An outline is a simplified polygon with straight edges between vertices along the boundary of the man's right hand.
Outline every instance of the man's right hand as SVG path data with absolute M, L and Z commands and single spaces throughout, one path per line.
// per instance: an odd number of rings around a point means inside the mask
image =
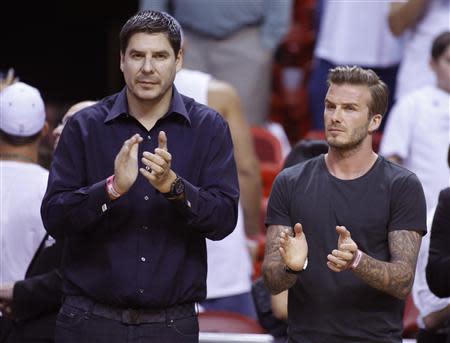
M 138 147 L 139 143 L 143 140 L 139 134 L 135 134 L 129 139 L 125 141 L 121 149 L 117 155 L 115 159 L 114 166 L 114 186 L 115 190 L 121 194 L 126 193 L 134 183 L 137 177 L 138 173 Z
M 295 236 L 293 237 L 290 233 L 288 229 L 286 229 L 280 233 L 280 246 L 279 250 L 283 260 L 287 267 L 288 267 L 292 270 L 298 271 L 302 270 L 306 261 L 308 253 L 308 247 L 305 235 L 303 232 L 302 225 L 298 222 L 294 227 Z

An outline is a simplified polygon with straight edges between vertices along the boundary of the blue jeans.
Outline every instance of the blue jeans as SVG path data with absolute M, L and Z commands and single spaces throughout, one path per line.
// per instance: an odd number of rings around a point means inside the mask
M 197 316 L 191 316 L 183 318 L 174 318 L 167 317 L 165 321 L 161 322 L 134 324 L 128 324 L 94 314 L 89 308 L 80 308 L 66 302 L 65 301 L 57 317 L 56 323 L 55 338 L 55 343 L 150 343 L 154 342 L 161 343 L 197 343 L 199 339 L 199 329 Z

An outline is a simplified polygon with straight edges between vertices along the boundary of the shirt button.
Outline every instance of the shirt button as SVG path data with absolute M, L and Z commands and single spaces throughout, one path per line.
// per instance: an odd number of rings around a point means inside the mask
M 144 196 L 144 198 L 146 201 L 150 199 L 149 198 L 146 194 L 146 196 Z
M 144 292 L 144 288 L 143 290 L 142 288 L 138 290 L 140 294 L 143 294 Z
M 146 259 L 145 257 L 141 257 L 140 259 L 143 263 L 144 261 L 145 263 Z
M 148 140 L 151 140 L 151 136 L 149 135 L 147 136 Z

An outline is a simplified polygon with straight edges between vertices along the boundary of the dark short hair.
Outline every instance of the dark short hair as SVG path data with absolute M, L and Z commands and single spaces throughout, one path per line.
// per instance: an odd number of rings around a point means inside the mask
M 31 136 L 18 136 L 9 134 L 0 129 L 0 141 L 2 141 L 10 145 L 15 146 L 21 146 L 30 144 L 35 142 L 39 139 L 41 132 L 42 131 L 40 131 L 35 134 Z
M 371 95 L 371 100 L 369 106 L 369 117 L 378 114 L 385 115 L 388 106 L 389 90 L 387 86 L 372 69 L 366 69 L 356 66 L 339 66 L 329 71 L 327 83 L 329 87 L 332 84 L 339 84 L 364 85 L 368 87 Z
M 434 39 L 432 44 L 431 55 L 434 60 L 436 60 L 440 58 L 450 44 L 450 33 L 449 31 L 445 31 L 440 34 Z
M 156 33 L 165 33 L 175 54 L 177 56 L 181 46 L 181 25 L 171 16 L 164 12 L 145 10 L 139 12 L 129 19 L 123 26 L 119 35 L 120 45 L 120 49 L 122 53 L 125 53 L 127 47 L 131 36 L 137 33 L 142 32 L 151 34 Z

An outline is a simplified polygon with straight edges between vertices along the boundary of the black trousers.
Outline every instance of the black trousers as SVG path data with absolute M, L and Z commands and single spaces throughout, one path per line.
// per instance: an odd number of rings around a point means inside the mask
M 123 320 L 119 320 L 116 307 L 109 310 L 105 306 L 93 303 L 89 300 L 77 299 L 73 301 L 66 299 L 61 308 L 56 320 L 55 343 L 150 343 L 154 342 L 161 343 L 197 343 L 199 339 L 199 331 L 198 318 L 195 313 L 184 313 L 167 311 L 167 315 L 160 316 L 150 316 L 156 318 L 156 322 L 139 322 L 138 316 L 133 324 L 128 315 L 123 315 Z
M 12 328 L 12 321 L 3 317 L 0 317 L 0 343 L 5 343 L 7 338 L 9 335 Z

